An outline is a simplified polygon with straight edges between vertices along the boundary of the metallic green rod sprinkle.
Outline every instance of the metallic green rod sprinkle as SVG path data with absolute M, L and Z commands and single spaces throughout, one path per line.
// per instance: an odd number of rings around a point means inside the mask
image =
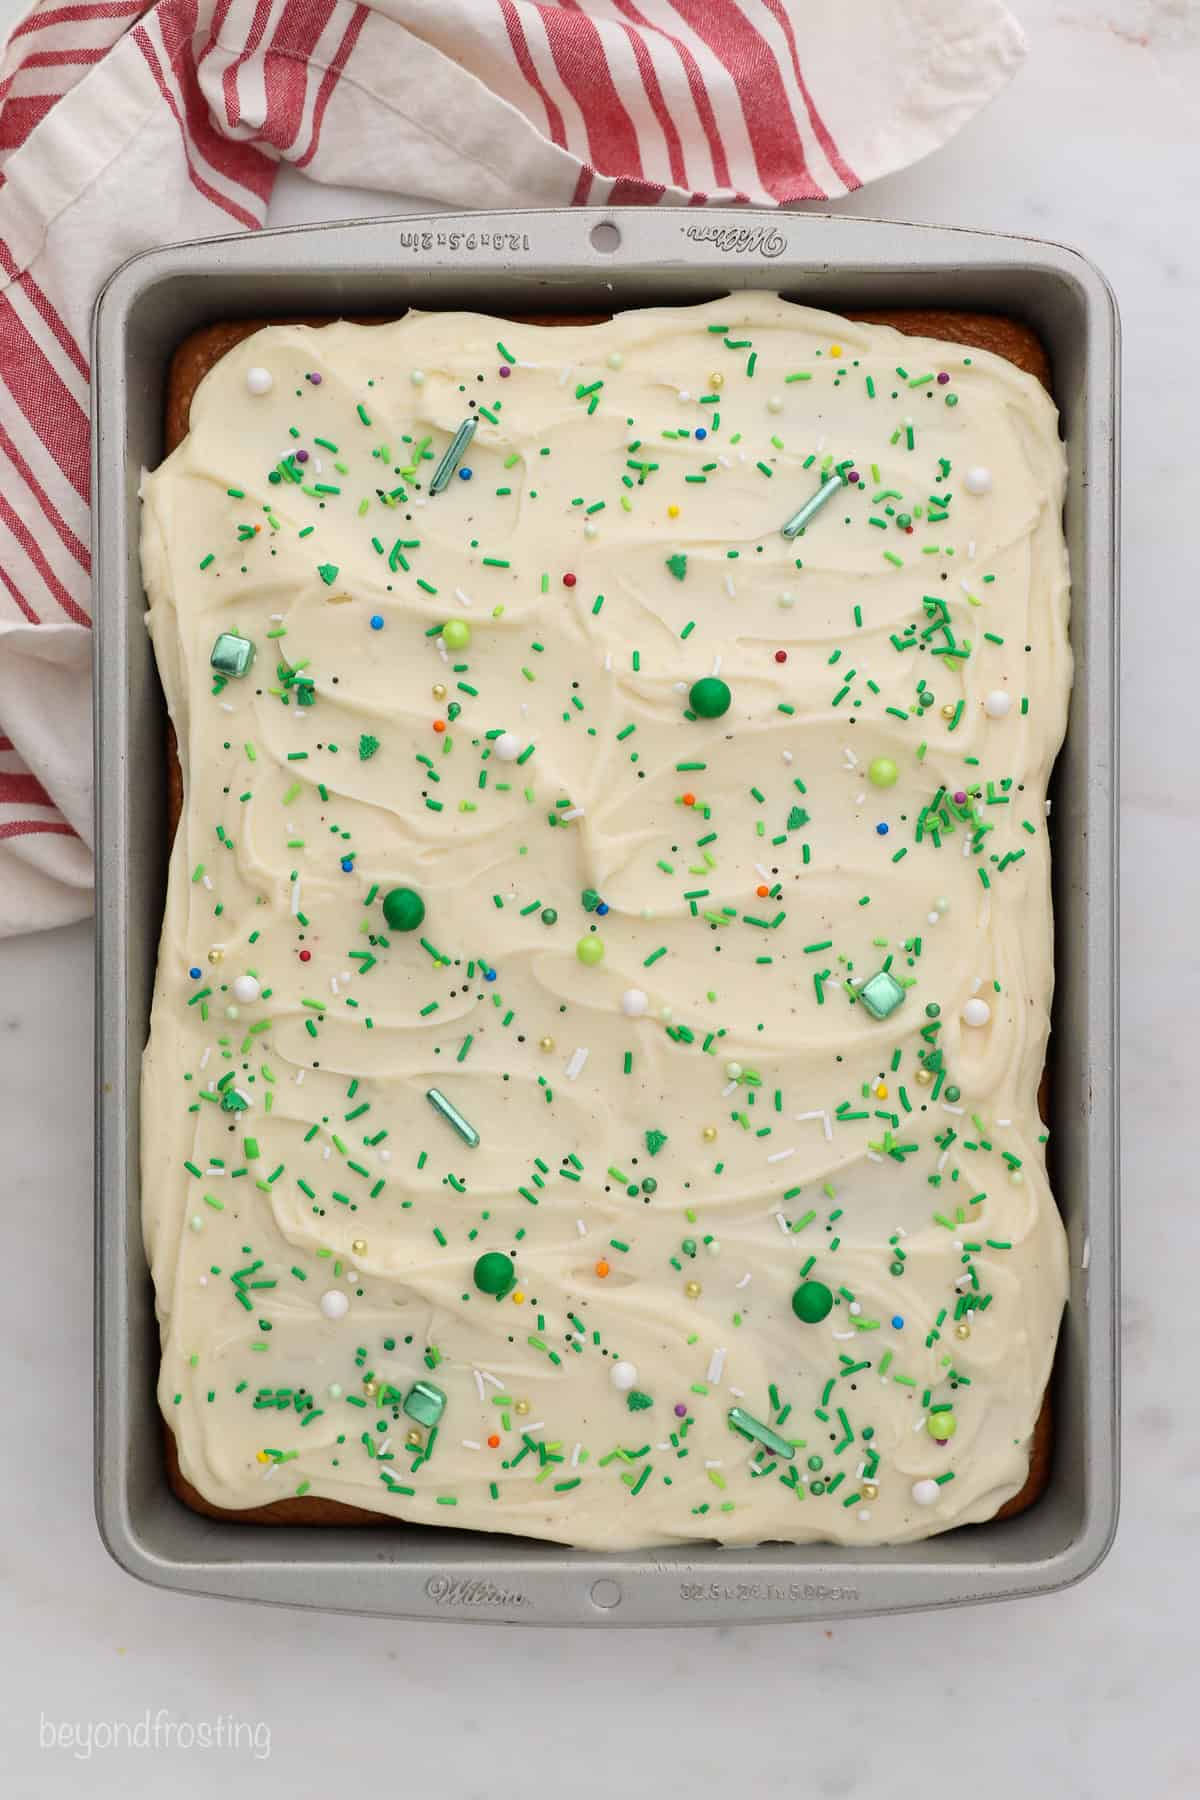
M 837 473 L 830 474 L 820 487 L 781 528 L 781 535 L 788 540 L 793 540 L 812 518 L 843 486 L 842 479 Z
M 727 1414 L 729 1426 L 744 1436 L 757 1440 L 769 1450 L 788 1460 L 794 1459 L 794 1447 L 769 1427 L 738 1406 L 733 1406 Z
M 431 496 L 439 494 L 448 484 L 463 455 L 472 441 L 477 429 L 478 420 L 474 416 L 464 420 L 458 428 L 440 461 L 430 482 L 428 491 Z
M 479 1133 L 474 1128 L 440 1090 L 432 1088 L 427 1091 L 427 1098 L 442 1117 L 450 1123 L 469 1147 L 474 1148 L 479 1145 L 480 1139 Z

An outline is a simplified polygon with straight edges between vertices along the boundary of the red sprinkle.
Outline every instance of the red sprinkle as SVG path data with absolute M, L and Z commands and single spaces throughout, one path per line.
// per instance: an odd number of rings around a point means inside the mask
M 568 588 L 573 588 L 576 584 L 577 578 L 574 573 L 567 572 L 562 575 L 562 584 Z
M 774 659 L 776 662 L 781 664 L 786 663 L 788 659 L 788 655 L 786 651 L 781 649 L 775 652 Z
M 299 950 L 299 960 L 303 962 L 308 962 L 311 958 L 311 953 L 308 949 Z

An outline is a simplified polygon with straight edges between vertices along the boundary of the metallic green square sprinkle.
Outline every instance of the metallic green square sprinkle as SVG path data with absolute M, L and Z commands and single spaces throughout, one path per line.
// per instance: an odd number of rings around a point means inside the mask
M 403 1412 L 419 1424 L 430 1428 L 437 1424 L 441 1417 L 446 1403 L 445 1393 L 431 1383 L 422 1380 L 415 1382 L 403 1401 Z
M 859 998 L 872 1016 L 880 1021 L 889 1017 L 903 1002 L 905 989 L 887 970 L 880 970 L 857 990 Z
M 219 673 L 227 677 L 240 678 L 247 674 L 254 660 L 255 646 L 251 641 L 233 633 L 221 633 L 215 641 L 210 658 L 211 666 Z

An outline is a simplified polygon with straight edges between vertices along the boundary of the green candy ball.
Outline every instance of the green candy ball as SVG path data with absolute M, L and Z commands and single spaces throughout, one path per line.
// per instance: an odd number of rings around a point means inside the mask
M 550 927 L 556 923 L 558 918 L 557 910 L 552 907 L 547 907 L 542 910 L 540 915 L 543 925 Z
M 502 1298 L 514 1285 L 516 1278 L 511 1259 L 503 1253 L 493 1251 L 482 1254 L 475 1262 L 473 1272 L 474 1285 L 480 1292 Z
M 407 932 L 417 929 L 425 919 L 425 905 L 419 894 L 411 888 L 399 887 L 389 891 L 383 898 L 382 909 L 386 923 L 391 929 Z
M 600 963 L 605 953 L 605 947 L 603 942 L 598 936 L 588 935 L 578 940 L 576 947 L 576 954 L 579 961 L 586 966 L 594 966 Z
M 824 1283 L 813 1280 L 806 1280 L 793 1292 L 791 1304 L 795 1316 L 804 1323 L 816 1324 L 822 1321 L 831 1311 L 833 1304 L 832 1290 Z
M 725 682 L 715 677 L 707 677 L 694 682 L 689 693 L 689 704 L 692 711 L 700 718 L 713 719 L 723 716 L 729 709 L 732 697 L 730 689 Z
M 871 762 L 868 769 L 868 776 L 873 785 L 884 788 L 893 786 L 897 782 L 899 772 L 896 764 L 892 759 L 885 757 L 878 757 Z
M 954 1436 L 957 1429 L 957 1422 L 953 1413 L 946 1411 L 934 1411 L 929 1414 L 926 1421 L 927 1429 L 931 1437 L 940 1440 L 947 1440 Z
M 471 628 L 465 620 L 450 619 L 443 625 L 442 638 L 447 649 L 453 651 L 463 651 L 469 646 L 471 639 Z

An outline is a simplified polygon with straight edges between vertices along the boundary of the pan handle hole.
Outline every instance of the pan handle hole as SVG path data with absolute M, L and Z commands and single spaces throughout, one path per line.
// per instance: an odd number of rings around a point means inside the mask
M 599 254 L 615 254 L 621 243 L 621 232 L 613 222 L 606 220 L 596 224 L 590 234 L 591 245 Z

